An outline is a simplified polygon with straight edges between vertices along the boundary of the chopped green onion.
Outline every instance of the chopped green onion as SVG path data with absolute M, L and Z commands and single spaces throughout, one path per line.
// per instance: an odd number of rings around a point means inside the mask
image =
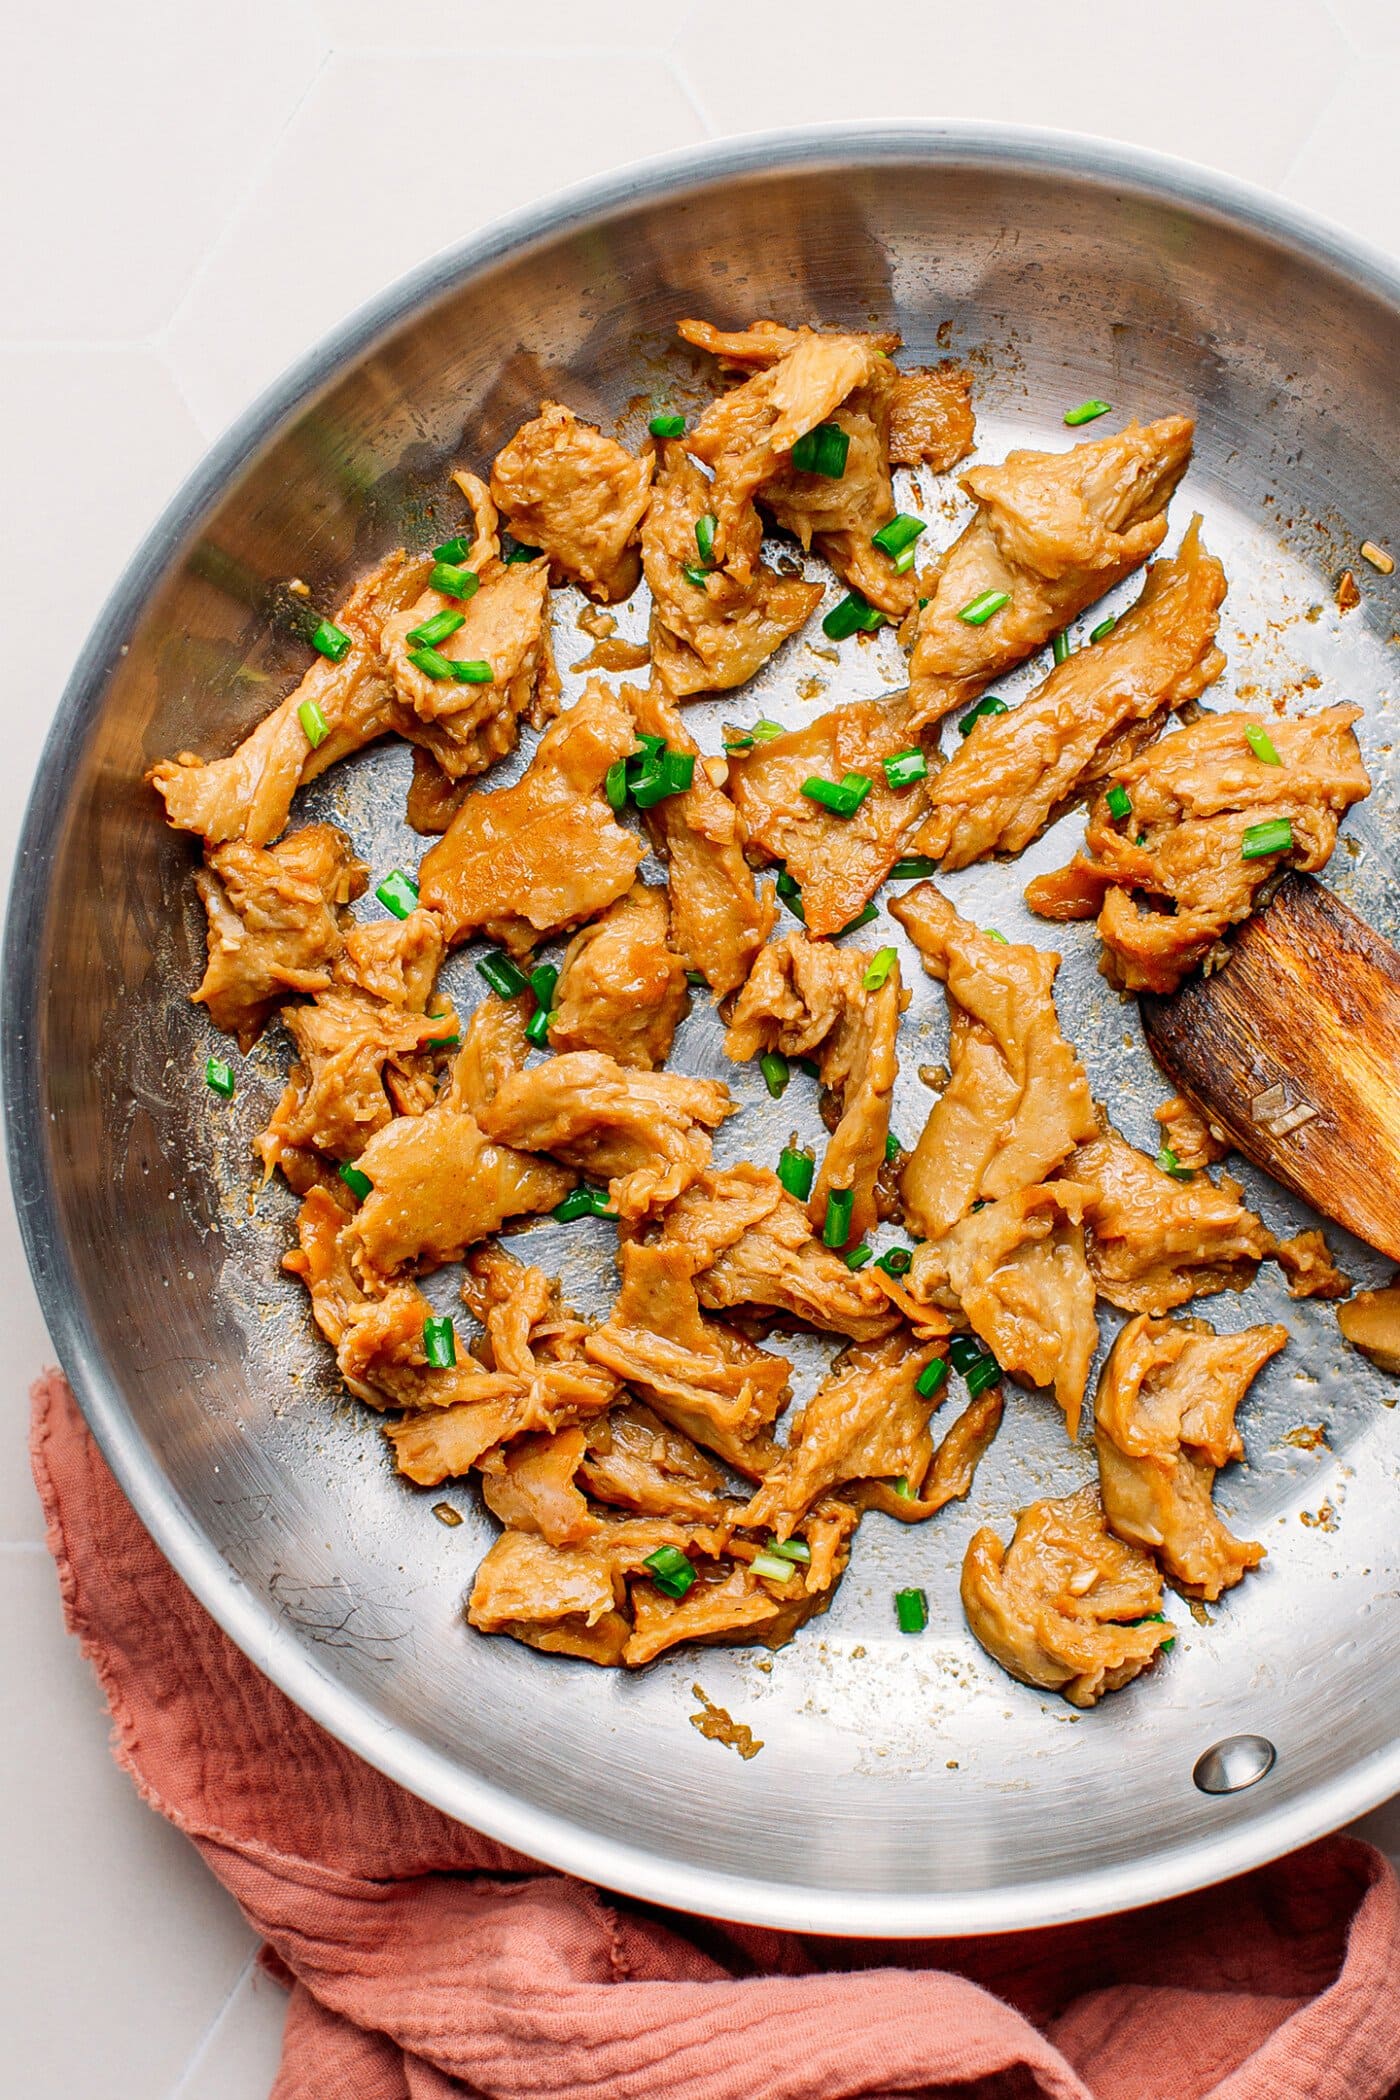
M 873 1258 L 873 1249 L 863 1244 L 852 1249 L 843 1256 L 848 1268 L 854 1271 L 863 1267 Z
M 912 1264 L 913 1255 L 910 1249 L 897 1246 L 889 1249 L 877 1259 L 876 1266 L 894 1278 L 907 1274 Z
M 461 1042 L 461 1034 L 454 1034 L 438 1038 L 427 1038 L 423 1047 L 430 1049 L 447 1049 L 459 1047 Z
M 339 1166 L 338 1171 L 339 1177 L 359 1202 L 363 1201 L 371 1192 L 373 1184 L 363 1171 L 351 1164 L 346 1163 Z
M 697 969 L 687 969 L 685 973 L 687 984 L 692 987 L 699 988 L 708 988 L 709 981 L 704 971 Z
M 954 1335 L 949 1342 L 948 1355 L 955 1370 L 963 1374 L 985 1354 L 984 1346 L 978 1338 L 968 1335 Z
M 1183 1166 L 1173 1148 L 1167 1144 L 1163 1144 L 1157 1153 L 1155 1163 L 1160 1170 L 1179 1180 L 1191 1180 L 1194 1175 L 1194 1170 Z
M 1294 843 L 1291 822 L 1289 818 L 1275 818 L 1247 828 L 1241 838 L 1241 859 L 1250 860 L 1266 857 L 1291 850 Z
M 435 681 L 451 680 L 454 676 L 454 663 L 434 648 L 425 646 L 411 649 L 407 652 L 408 661 L 429 678 Z
M 541 549 L 516 542 L 504 556 L 504 565 L 514 565 L 532 561 L 540 555 Z
M 1004 945 L 1009 945 L 1006 936 L 997 929 L 993 928 L 984 928 L 983 932 L 985 937 Z
M 854 1199 L 854 1189 L 833 1189 L 828 1191 L 822 1234 L 823 1243 L 830 1248 L 841 1249 L 849 1238 Z
M 831 422 L 822 422 L 806 433 L 793 444 L 790 455 L 792 464 L 799 471 L 818 474 L 831 479 L 841 479 L 845 471 L 850 441 L 848 433 L 839 425 Z
M 886 1135 L 884 1152 L 886 1161 L 892 1163 L 898 1159 L 902 1150 L 900 1142 L 892 1132 Z
M 427 1363 L 430 1368 L 443 1369 L 454 1367 L 457 1362 L 455 1328 L 450 1316 L 431 1316 L 424 1321 L 423 1340 Z
M 422 647 L 434 647 L 458 630 L 464 623 L 465 615 L 450 608 L 439 612 L 409 631 L 405 639 L 411 644 Z
M 702 563 L 707 567 L 713 567 L 715 535 L 718 523 L 717 517 L 711 513 L 707 513 L 697 518 L 694 529 L 695 539 Z
M 1255 757 L 1264 763 L 1273 766 L 1281 766 L 1282 762 L 1276 748 L 1268 734 L 1260 725 L 1251 722 L 1244 725 L 1244 735 Z
M 302 702 L 298 708 L 298 719 L 309 744 L 314 749 L 319 747 L 331 733 L 320 706 L 312 698 Z
M 736 736 L 725 738 L 723 742 L 723 748 L 726 754 L 732 755 L 748 751 L 754 747 L 755 739 L 751 734 L 743 733 Z
M 926 1593 L 922 1588 L 910 1587 L 896 1592 L 894 1599 L 897 1621 L 900 1632 L 909 1635 L 919 1635 L 926 1629 L 928 1622 L 928 1606 Z
M 893 1482 L 893 1493 L 902 1499 L 910 1500 L 915 1499 L 913 1489 L 907 1477 L 902 1475 Z
M 402 871 L 397 869 L 392 871 L 376 889 L 375 896 L 382 906 L 398 919 L 405 920 L 419 905 L 419 892 L 417 884 Z
M 769 1094 L 774 1099 L 780 1099 L 789 1082 L 790 1070 L 787 1058 L 780 1053 L 771 1051 L 763 1054 L 760 1060 L 760 1069 Z
M 906 574 L 913 568 L 916 556 L 916 549 L 912 544 L 894 559 L 894 567 L 896 574 Z
M 1090 631 L 1088 639 L 1091 644 L 1097 643 L 1105 639 L 1114 629 L 1117 623 L 1116 616 L 1109 616 Z
M 328 619 L 321 619 L 309 637 L 311 646 L 324 657 L 333 662 L 340 662 L 352 647 L 352 639 L 349 634 Z
M 751 1573 L 761 1578 L 785 1584 L 792 1580 L 797 1571 L 792 1561 L 763 1549 L 756 1554 L 750 1565 Z
M 926 529 L 926 522 L 913 514 L 897 513 L 872 536 L 872 544 L 886 554 L 891 560 L 896 561 L 907 552 L 911 557 L 914 544 Z
M 754 725 L 752 734 L 755 741 L 768 742 L 787 733 L 784 726 L 766 718 L 760 718 Z
M 906 856 L 896 861 L 891 867 L 888 880 L 927 879 L 938 872 L 938 860 L 927 856 Z
M 862 593 L 853 589 L 827 613 L 822 622 L 822 631 L 830 639 L 839 641 L 859 632 L 873 632 L 886 623 L 887 616 L 869 603 Z
M 483 660 L 450 660 L 452 677 L 458 682 L 477 684 L 484 684 L 492 682 L 494 674 L 491 664 Z
M 604 1219 L 616 1219 L 617 1213 L 609 1207 L 607 1191 L 587 1186 L 580 1186 L 568 1194 L 554 1209 L 551 1214 L 558 1222 L 569 1223 L 586 1216 Z
M 862 984 L 866 990 L 878 990 L 884 985 L 898 959 L 898 951 L 893 947 L 882 947 L 875 954 L 863 975 Z
M 1150 1623 L 1165 1624 L 1169 1623 L 1164 1613 L 1160 1612 L 1145 1615 L 1139 1618 L 1125 1623 L 1132 1626 Z M 1161 1644 L 1157 1652 L 1164 1655 L 1169 1652 L 1175 1647 L 1175 1635 Z
M 548 1044 L 549 1026 L 553 1016 L 552 1004 L 559 974 L 558 968 L 552 965 L 541 965 L 530 971 L 529 984 L 537 1003 L 536 1008 L 525 1028 L 526 1039 L 533 1047 L 542 1048 Z
M 800 1057 L 792 1060 L 797 1069 L 813 1079 L 819 1079 L 821 1075 L 819 1064 L 811 1058 Z
M 464 562 L 472 543 L 465 535 L 456 535 L 437 546 L 432 551 L 436 562 L 455 565 Z
M 429 574 L 429 587 L 443 595 L 463 601 L 469 600 L 479 588 L 479 577 L 474 571 L 454 563 L 437 562 Z
M 676 1599 L 683 1598 L 696 1580 L 695 1568 L 686 1555 L 674 1546 L 667 1545 L 659 1548 L 642 1563 L 649 1571 L 655 1584 L 666 1594 Z
M 604 781 L 604 789 L 606 800 L 615 813 L 622 811 L 626 804 L 627 796 L 626 760 L 618 759 L 608 768 Z
M 1079 427 L 1111 411 L 1111 404 L 1099 399 L 1090 399 L 1064 413 L 1064 423 L 1070 427 Z
M 802 902 L 800 887 L 785 869 L 780 871 L 776 879 L 776 888 L 779 896 L 798 920 L 805 924 L 805 913 Z
M 235 1090 L 235 1079 L 232 1064 L 211 1055 L 206 1062 L 205 1073 L 206 1084 L 224 1099 L 231 1099 Z
M 539 1005 L 548 1007 L 552 1002 L 559 975 L 559 969 L 553 965 L 545 964 L 536 966 L 529 972 L 529 985 Z
M 977 626 L 984 624 L 1011 602 L 1010 593 L 1005 591 L 988 590 L 979 594 L 958 609 L 957 617 L 967 624 Z
M 694 754 L 664 748 L 660 753 L 650 754 L 629 784 L 631 799 L 638 808 L 647 809 L 675 794 L 687 792 L 692 786 L 696 760 Z
M 518 997 L 527 987 L 529 981 L 526 975 L 508 955 L 501 951 L 492 951 L 476 961 L 476 968 L 491 989 L 503 999 Z
M 973 1364 L 964 1376 L 969 1399 L 978 1397 L 981 1393 L 999 1382 L 1002 1376 L 1000 1367 L 993 1356 L 986 1355 Z
M 940 1389 L 948 1376 L 948 1362 L 946 1358 L 935 1356 L 919 1374 L 915 1382 L 915 1390 L 922 1397 L 930 1397 Z
M 894 789 L 909 787 L 927 777 L 928 769 L 926 757 L 921 748 L 913 747 L 885 758 L 882 762 L 889 786 Z
M 871 790 L 872 784 L 870 776 L 850 770 L 838 784 L 816 776 L 810 776 L 802 783 L 801 794 L 842 818 L 848 819 L 854 816 Z
M 1131 816 L 1133 805 L 1127 789 L 1120 783 L 1114 783 L 1108 790 L 1105 798 L 1107 808 L 1111 817 L 1118 822 L 1124 821 Z
M 969 712 L 960 718 L 958 727 L 963 737 L 968 736 L 981 718 L 1008 713 L 1007 704 L 995 695 L 989 695 L 980 700 Z
M 682 573 L 687 581 L 693 586 L 702 590 L 707 590 L 709 578 L 713 571 L 693 565 L 688 565 L 683 567 Z
M 815 1173 L 814 1155 L 794 1146 L 787 1146 L 780 1154 L 777 1172 L 780 1183 L 786 1192 L 802 1203 L 810 1197 Z
M 686 427 L 686 420 L 683 415 L 673 414 L 658 414 L 650 419 L 648 428 L 651 435 L 658 438 L 677 438 L 684 434 Z
M 770 1538 L 764 1551 L 791 1561 L 804 1564 L 810 1562 L 811 1555 L 810 1546 L 804 1538 L 795 1537 L 780 1541 Z
M 879 915 L 879 908 L 872 902 L 868 902 L 857 915 L 834 933 L 831 938 L 838 939 L 868 923 Z
M 1052 660 L 1057 667 L 1067 661 L 1072 652 L 1068 636 L 1064 630 L 1054 636 L 1052 642 Z

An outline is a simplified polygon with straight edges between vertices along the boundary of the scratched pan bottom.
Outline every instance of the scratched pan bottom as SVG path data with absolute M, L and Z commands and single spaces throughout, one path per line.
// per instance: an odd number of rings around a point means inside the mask
M 225 751 L 292 681 L 298 656 L 266 617 L 265 584 L 299 574 L 330 607 L 347 578 L 402 537 L 434 538 L 447 463 L 482 465 L 543 394 L 637 434 L 651 400 L 703 398 L 705 361 L 667 347 L 678 314 L 900 327 L 914 358 L 958 354 L 976 368 L 980 456 L 1066 439 L 1062 408 L 1093 393 L 1144 417 L 1186 407 L 1200 419 L 1195 464 L 1172 509 L 1172 546 L 1195 506 L 1232 579 L 1222 633 L 1231 668 L 1210 699 L 1259 709 L 1357 699 L 1375 794 L 1349 822 L 1328 879 L 1384 933 L 1400 932 L 1393 854 L 1396 587 L 1366 572 L 1363 609 L 1339 616 L 1332 583 L 1360 539 L 1396 531 L 1400 288 L 1380 263 L 1220 178 L 1061 135 L 941 128 L 816 133 L 722 147 L 598 183 L 449 253 L 355 318 L 258 406 L 194 477 L 122 581 L 72 679 L 29 812 L 8 930 L 5 1031 L 11 1159 L 32 1268 L 62 1357 L 98 1437 L 147 1525 L 206 1604 L 261 1667 L 348 1744 L 424 1797 L 527 1852 L 625 1891 L 688 1908 L 831 1933 L 976 1932 L 1134 1905 L 1241 1869 L 1345 1820 L 1398 1788 L 1394 1389 L 1342 1344 L 1329 1308 L 1289 1302 L 1276 1274 L 1203 1308 L 1222 1328 L 1284 1318 L 1294 1342 L 1262 1375 L 1241 1413 L 1250 1462 L 1221 1478 L 1226 1517 L 1269 1547 L 1265 1566 L 1199 1624 L 1176 1601 L 1177 1645 L 1164 1667 L 1086 1716 L 1012 1682 L 970 1640 L 957 1603 L 957 1569 L 972 1530 L 1093 1476 L 1089 1444 L 1070 1450 L 1054 1406 L 1009 1386 L 1007 1420 L 968 1501 L 913 1531 L 867 1516 L 836 1604 L 783 1651 L 683 1651 L 635 1677 L 597 1671 L 471 1634 L 461 1604 L 492 1527 L 465 1485 L 426 1495 L 396 1480 L 370 1414 L 340 1395 L 298 1289 L 277 1272 L 293 1206 L 275 1187 L 251 1207 L 248 1144 L 280 1087 L 286 1045 L 270 1036 L 247 1062 L 227 1111 L 199 1083 L 209 1030 L 186 1000 L 202 951 L 187 849 L 162 829 L 140 775 L 157 755 Z M 966 870 L 946 887 L 972 918 L 1062 949 L 1060 1013 L 1122 1129 L 1147 1144 L 1162 1095 L 1135 1017 L 1098 977 L 1091 933 L 1028 921 L 1019 894 L 1078 834 L 1070 818 L 1014 866 Z M 723 718 L 803 720 L 836 700 L 898 689 L 903 662 L 889 634 L 829 651 L 812 623 L 739 698 L 689 711 L 712 750 Z M 400 826 L 408 754 L 385 748 L 317 784 L 305 808 L 345 823 L 376 868 L 415 864 L 422 844 Z M 732 1080 L 744 1110 L 719 1135 L 718 1157 L 772 1159 L 793 1127 L 819 1135 L 810 1083 L 797 1078 L 780 1105 L 722 1059 L 718 1018 L 702 1006 L 681 1032 L 675 1064 Z M 614 1289 L 609 1227 L 540 1224 L 513 1243 L 597 1312 Z M 887 918 L 913 989 L 893 1125 L 912 1142 L 929 1103 L 915 1068 L 943 1060 L 942 1000 Z M 1248 1731 L 1277 1747 L 1268 1778 L 1233 1797 L 1199 1793 L 1191 1771 L 1209 1744 Z M 697 1685 L 763 1741 L 749 1762 L 691 1728 Z M 1303 1207 L 1247 1169 L 1247 1190 L 1276 1230 L 1311 1222 Z M 569 697 L 588 643 L 561 593 L 555 639 Z M 940 545 L 957 531 L 963 499 L 928 481 L 917 492 Z M 913 1582 L 931 1601 L 924 1637 L 897 1634 L 891 1592 Z M 1343 1266 L 1372 1284 L 1389 1265 L 1329 1228 Z M 797 1349 L 804 1393 L 830 1353 L 814 1339 Z M 448 980 L 468 1000 L 479 981 L 459 957 Z M 645 629 L 643 597 L 620 611 L 624 634 Z M 446 1499 L 465 1520 L 448 1530 L 429 1511 Z

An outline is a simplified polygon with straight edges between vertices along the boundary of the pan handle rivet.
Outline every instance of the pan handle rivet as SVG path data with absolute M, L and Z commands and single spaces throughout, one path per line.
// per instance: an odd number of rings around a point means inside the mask
M 1266 1776 L 1276 1762 L 1276 1748 L 1268 1739 L 1256 1734 L 1242 1734 L 1223 1739 L 1206 1750 L 1197 1761 L 1193 1770 L 1194 1784 L 1203 1792 L 1214 1795 L 1232 1794 L 1249 1787 Z

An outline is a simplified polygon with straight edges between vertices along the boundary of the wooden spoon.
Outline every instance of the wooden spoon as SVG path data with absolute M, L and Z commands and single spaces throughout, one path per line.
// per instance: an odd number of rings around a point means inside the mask
M 1143 995 L 1140 1003 L 1147 1042 L 1167 1077 L 1245 1157 L 1366 1242 L 1400 1261 L 1400 953 L 1312 878 L 1290 873 L 1266 908 L 1246 921 L 1231 939 L 1228 964 L 1209 977 L 1194 977 L 1169 996 Z

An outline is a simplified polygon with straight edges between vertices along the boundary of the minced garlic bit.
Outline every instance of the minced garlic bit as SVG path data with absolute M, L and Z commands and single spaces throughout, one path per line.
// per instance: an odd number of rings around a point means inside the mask
M 450 1528 L 460 1526 L 463 1521 L 461 1514 L 451 1505 L 444 1501 L 432 1506 L 432 1514 L 444 1525 Z
M 1395 569 L 1395 559 L 1383 548 L 1373 541 L 1368 540 L 1361 545 L 1360 551 L 1363 558 L 1383 575 L 1390 575 Z

